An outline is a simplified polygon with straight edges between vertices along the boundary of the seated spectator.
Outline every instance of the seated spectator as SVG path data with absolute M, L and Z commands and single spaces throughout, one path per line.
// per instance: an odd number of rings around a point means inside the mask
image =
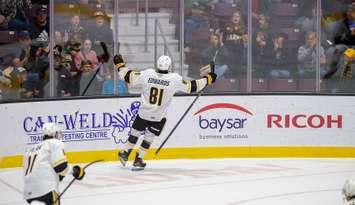
M 70 72 L 70 81 L 69 92 L 71 96 L 80 96 L 80 83 L 82 75 L 82 71 L 76 67 L 74 60 L 78 52 L 80 52 L 81 44 L 80 42 L 73 41 L 69 41 L 66 45 L 65 64 L 70 66 L 69 68 Z
M 7 66 L 2 70 L 1 74 L 0 85 L 2 89 L 2 94 L 4 99 L 18 99 L 21 97 L 22 87 L 23 82 L 25 82 L 27 75 L 27 73 L 25 69 L 21 67 Z
M 87 32 L 81 24 L 80 17 L 79 15 L 73 15 L 71 19 L 70 23 L 66 28 L 64 32 L 64 42 L 67 42 L 71 40 L 75 40 L 76 42 L 80 42 L 84 39 L 87 38 Z
M 220 35 L 215 33 L 212 33 L 210 38 L 210 42 L 207 48 L 202 51 L 201 55 L 202 61 L 202 65 L 206 65 L 210 63 L 214 58 L 215 62 L 215 73 L 217 74 L 217 78 L 222 78 L 228 69 L 228 65 L 226 63 L 227 51 L 223 44 L 222 39 Z
M 89 38 L 93 43 L 93 50 L 98 53 L 102 53 L 101 49 L 102 50 L 100 42 L 105 42 L 108 47 L 112 47 L 113 43 L 113 32 L 109 25 L 107 20 L 108 18 L 104 12 L 102 11 L 97 11 L 94 13 L 95 19 L 95 24 L 94 26 L 90 28 L 89 37 Z
M 58 46 L 57 45 L 54 49 L 54 58 L 55 60 L 54 69 L 58 72 L 57 77 L 57 88 L 56 86 L 57 92 L 57 96 L 60 97 L 67 97 L 72 95 L 71 92 L 71 79 L 72 75 L 70 71 L 71 71 L 71 66 L 72 62 L 71 55 L 69 54 L 64 54 L 62 57 L 62 47 Z
M 114 95 L 114 86 L 113 71 L 111 71 L 104 74 L 105 81 L 103 83 L 101 95 Z M 127 95 L 128 93 L 128 88 L 126 82 L 118 79 L 117 81 L 116 79 L 116 91 L 118 94 L 119 95 Z
M 58 45 L 62 47 L 64 46 L 64 40 L 61 32 L 59 31 L 55 31 L 54 33 L 54 37 L 55 45 Z
M 78 70 L 80 70 L 85 73 L 86 72 L 90 72 L 97 69 L 99 63 L 98 60 L 96 52 L 92 50 L 92 43 L 90 39 L 86 39 L 80 52 L 77 53 L 74 60 L 75 62 L 75 64 Z
M 48 37 L 49 31 L 49 25 L 48 12 L 47 5 L 38 5 L 35 11 L 35 16 L 30 19 L 30 24 L 29 31 L 30 33 L 31 39 L 35 39 L 38 38 L 41 34 L 43 35 L 47 35 Z
M 317 27 L 317 11 L 315 7 L 316 6 L 314 6 L 311 11 L 311 15 L 303 16 L 297 19 L 294 26 L 299 29 L 300 29 L 300 31 L 305 33 L 313 31 L 315 31 Z M 322 15 L 321 22 L 322 26 L 321 41 L 322 46 L 329 46 L 329 43 L 326 41 L 333 39 L 336 30 L 339 25 L 339 22 L 334 20 L 335 21 L 326 21 L 326 20 L 322 14 L 323 11 L 321 11 L 321 17 Z
M 267 16 L 263 14 L 261 14 L 257 16 L 257 21 L 258 19 L 257 25 L 255 29 L 254 33 L 257 33 L 261 31 L 268 35 L 271 33 L 270 22 L 270 17 Z
M 44 35 L 46 32 L 40 34 L 40 36 L 33 40 L 31 46 L 30 50 L 30 54 L 27 66 L 26 66 L 28 73 L 28 80 L 32 82 L 32 84 L 36 84 L 36 87 L 30 86 L 30 88 L 35 88 L 33 97 L 43 97 L 44 95 L 44 87 L 48 80 L 48 74 L 47 72 L 49 68 L 49 58 L 48 58 L 50 46 L 49 45 L 49 41 L 48 36 Z
M 307 32 L 306 36 L 305 37 L 305 44 L 298 49 L 298 73 L 300 78 L 315 78 L 316 76 L 316 58 L 317 60 L 316 51 L 316 45 L 317 41 L 316 34 L 315 32 Z M 324 75 L 324 66 L 326 62 L 325 56 L 324 49 L 323 47 L 320 47 L 320 52 L 319 50 L 320 57 L 321 71 L 321 75 Z
M 94 79 L 89 86 L 89 89 L 88 89 L 86 94 L 91 95 L 99 94 L 101 92 L 101 88 L 102 82 L 100 82 L 97 78 L 97 76 L 93 76 L 97 73 L 95 71 L 100 68 L 99 67 L 99 63 L 98 58 L 96 53 L 92 48 L 92 44 L 91 40 L 87 39 L 86 39 L 80 52 L 77 53 L 74 60 L 76 66 L 82 73 L 81 81 L 80 85 L 81 89 L 80 93 L 82 94 L 84 90 L 88 85 L 88 84 L 93 77 Z
M 244 55 L 246 51 L 245 42 L 247 42 L 247 33 L 245 27 L 242 22 L 241 15 L 240 11 L 235 11 L 232 16 L 229 23 L 226 24 L 222 30 L 223 39 L 223 43 L 227 49 L 228 53 L 227 63 L 233 74 L 239 74 L 245 70 L 243 66 L 246 62 L 246 58 L 240 57 Z
M 20 31 L 17 36 L 18 42 L 18 43 L 15 50 L 15 57 L 13 60 L 13 65 L 16 67 L 26 67 L 30 56 L 30 48 L 32 41 L 30 37 L 30 33 L 28 31 L 24 30 L 25 31 Z
M 335 46 L 333 48 L 331 53 L 331 57 L 328 70 L 324 77 L 327 79 L 332 77 L 337 71 L 340 66 L 343 71 L 345 67 L 351 65 L 352 61 L 354 60 L 350 50 L 355 48 L 355 2 L 348 6 L 347 16 L 346 17 L 339 27 L 334 38 L 334 42 Z M 349 54 L 351 55 L 344 55 Z
M 24 30 L 28 30 L 29 22 L 28 24 L 29 14 L 32 7 L 32 4 L 30 0 L 1 0 L 0 3 L 0 29 L 5 30 L 14 30 L 19 31 Z
M 273 45 L 271 50 L 270 51 L 270 56 L 269 61 L 266 65 L 271 69 L 269 73 L 270 77 L 275 78 L 290 78 L 291 74 L 290 66 L 289 62 L 290 58 L 288 51 L 288 49 L 286 43 L 288 38 L 286 34 L 281 33 L 277 33 L 273 38 Z
M 253 44 L 253 56 L 254 70 L 255 68 L 253 75 L 256 77 L 266 77 L 266 69 L 268 69 L 264 66 L 269 62 L 270 54 L 272 48 L 271 44 L 271 40 L 267 34 L 261 31 L 260 30 L 257 34 Z

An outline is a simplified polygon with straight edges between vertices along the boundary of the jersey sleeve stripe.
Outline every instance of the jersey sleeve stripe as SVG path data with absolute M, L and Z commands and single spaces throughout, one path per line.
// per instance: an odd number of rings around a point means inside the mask
M 65 176 L 66 172 L 67 174 L 68 168 L 67 170 L 68 166 L 68 164 L 66 161 L 54 167 L 55 172 L 60 175 Z
M 191 92 L 196 92 L 197 90 L 197 84 L 196 80 L 192 80 L 191 83 Z
M 130 83 L 132 70 L 130 70 L 128 71 L 127 72 L 125 76 L 124 79 L 127 83 Z
M 65 158 L 61 158 L 63 159 L 58 160 L 53 163 L 53 167 L 55 167 L 60 164 L 67 161 L 67 159 Z

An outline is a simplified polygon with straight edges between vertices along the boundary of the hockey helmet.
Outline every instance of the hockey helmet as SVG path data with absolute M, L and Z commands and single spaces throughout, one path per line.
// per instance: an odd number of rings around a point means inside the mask
M 48 136 L 55 137 L 56 137 L 56 135 L 59 131 L 60 133 L 60 128 L 54 123 L 50 122 L 52 123 L 45 123 L 43 126 L 43 134 Z
M 346 180 L 346 181 L 343 187 L 342 192 L 344 196 L 344 197 L 348 198 L 355 197 L 355 180 Z
M 157 61 L 157 66 L 158 70 L 164 71 L 168 71 L 170 69 L 172 62 L 171 58 L 169 56 L 163 55 L 159 57 Z

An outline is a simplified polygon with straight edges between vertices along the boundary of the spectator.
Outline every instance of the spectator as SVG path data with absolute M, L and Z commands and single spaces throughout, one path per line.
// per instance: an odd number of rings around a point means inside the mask
M 347 54 L 352 54 L 351 49 L 355 48 L 355 2 L 349 5 L 347 15 L 343 22 L 340 24 L 339 28 L 336 32 L 336 34 L 334 38 L 334 42 L 335 46 L 331 49 L 331 58 L 328 71 L 323 78 L 330 78 L 334 75 L 340 66 L 342 71 L 347 65 L 344 61 L 350 64 L 353 59 L 353 55 L 344 55 L 344 52 L 348 50 Z
M 54 61 L 55 59 L 54 69 L 58 72 L 57 77 L 57 88 L 56 86 L 57 92 L 57 96 L 60 97 L 64 97 L 71 96 L 70 90 L 71 88 L 71 75 L 70 70 L 71 72 L 71 65 L 72 61 L 71 56 L 70 54 L 64 54 L 62 57 L 62 47 L 57 45 L 54 49 Z
M 247 34 L 244 26 L 242 22 L 241 15 L 240 11 L 235 11 L 232 15 L 230 22 L 226 24 L 222 30 L 223 40 L 223 42 L 228 52 L 227 52 L 229 56 L 228 55 L 227 62 L 228 66 L 231 70 L 233 74 L 237 74 L 234 72 L 237 72 L 240 76 L 240 72 L 244 71 L 243 65 L 246 61 L 247 60 L 242 57 L 245 53 L 245 47 L 244 43 L 247 37 Z
M 112 70 L 109 72 L 105 73 L 104 77 L 105 79 L 104 83 L 103 83 L 101 95 L 111 95 L 115 94 L 114 91 L 114 80 L 112 76 L 113 74 Z M 127 84 L 123 81 L 118 79 L 116 82 L 116 91 L 118 94 L 119 95 L 127 95 L 128 93 L 128 89 Z
M 73 41 L 80 42 L 87 37 L 87 32 L 81 24 L 80 18 L 79 15 L 73 15 L 70 21 L 70 23 L 67 27 L 64 32 L 64 42 Z
M 8 66 L 2 70 L 2 78 L 0 83 L 2 84 L 3 90 L 2 89 L 4 99 L 19 99 L 23 82 L 26 80 L 27 74 L 26 76 L 26 71 L 25 69 L 21 67 Z
M 222 78 L 228 69 L 228 65 L 226 65 L 227 50 L 226 49 L 223 44 L 222 39 L 220 35 L 215 33 L 212 33 L 210 37 L 210 42 L 207 48 L 203 50 L 201 54 L 202 60 L 202 65 L 206 65 L 215 58 L 215 73 L 217 74 L 217 78 Z
M 29 25 L 28 20 L 30 15 L 29 14 L 32 7 L 32 4 L 30 0 L 1 0 L 0 3 L 0 29 L 5 30 L 17 30 L 15 31 L 28 30 Z
M 98 94 L 101 92 L 101 85 L 102 83 L 97 80 L 96 76 L 94 77 L 95 73 L 96 70 L 99 69 L 99 63 L 98 58 L 96 52 L 92 50 L 92 44 L 91 40 L 87 39 L 86 39 L 83 46 L 82 50 L 78 53 L 76 55 L 74 60 L 77 68 L 79 70 L 82 72 L 82 76 L 80 85 L 81 89 L 80 93 L 83 93 L 83 91 L 86 87 L 92 78 L 95 77 L 90 86 L 87 94 L 89 95 Z
M 255 29 L 254 33 L 257 33 L 261 31 L 268 35 L 271 33 L 270 22 L 270 17 L 267 16 L 263 14 L 261 14 L 257 16 L 258 23 L 257 24 L 256 31 Z
M 66 50 L 65 61 L 67 67 L 66 67 L 68 70 L 68 63 L 70 67 L 70 81 L 69 92 L 71 96 L 80 96 L 80 83 L 82 74 L 81 70 L 77 68 L 74 61 L 75 57 L 80 50 L 81 44 L 80 42 L 70 41 L 69 41 L 66 46 Z
M 273 46 L 270 52 L 272 54 L 271 55 L 269 59 L 268 65 L 271 69 L 270 73 L 269 73 L 272 78 L 288 78 L 291 76 L 291 72 L 289 66 L 289 59 L 290 57 L 288 53 L 288 49 L 286 43 L 287 39 L 287 35 L 282 33 L 277 33 L 273 38 Z
M 46 83 L 47 80 L 48 82 L 48 77 L 47 73 L 49 66 L 49 57 L 48 59 L 49 51 L 50 47 L 48 42 L 49 42 L 48 36 L 44 35 L 46 32 L 40 34 L 40 36 L 33 40 L 31 45 L 30 54 L 30 55 L 27 66 L 28 76 L 27 80 L 33 83 L 28 83 L 31 84 L 30 88 L 33 88 L 34 93 L 33 97 L 43 97 L 44 93 L 43 89 Z M 32 84 L 36 84 L 36 87 L 33 87 Z
M 93 50 L 98 53 L 102 53 L 101 48 L 100 42 L 105 42 L 108 47 L 112 47 L 113 43 L 113 34 L 112 30 L 108 24 L 106 23 L 108 18 L 104 12 L 100 11 L 96 11 L 94 14 L 95 18 L 95 25 L 90 29 L 89 36 L 90 39 L 93 43 Z
M 49 32 L 49 25 L 48 12 L 47 5 L 38 5 L 35 11 L 35 16 L 31 18 L 30 22 L 30 26 L 29 30 L 31 38 L 31 39 L 35 39 L 39 37 L 41 34 L 44 35 L 48 36 Z
M 315 78 L 316 58 L 317 60 L 316 51 L 316 45 L 317 41 L 316 34 L 315 32 L 307 32 L 306 36 L 305 37 L 305 44 L 298 49 L 298 71 L 299 77 L 304 78 Z M 324 66 L 326 62 L 324 48 L 320 47 L 319 53 L 320 55 L 321 73 L 323 76 L 324 72 Z
M 242 37 L 243 35 L 247 35 L 246 31 L 241 19 L 241 13 L 238 11 L 237 11 L 233 13 L 231 18 L 231 22 L 226 24 L 222 32 L 223 32 L 224 42 L 227 47 L 231 50 L 233 50 L 242 44 Z
M 262 31 L 259 31 L 256 36 L 255 40 L 253 44 L 253 60 L 254 64 L 255 72 L 253 75 L 257 77 L 265 77 L 266 73 L 266 69 L 265 66 L 268 62 L 270 57 L 270 53 L 272 49 L 272 47 L 270 43 L 272 41 L 266 33 Z
M 334 38 L 334 42 L 335 46 L 330 48 L 331 52 L 329 52 L 331 56 L 328 69 L 326 74 L 324 75 L 324 79 L 329 79 L 335 74 L 339 75 L 343 83 L 333 82 L 328 80 L 326 83 L 328 90 L 332 90 L 332 92 L 341 91 L 349 91 L 353 93 L 355 86 L 351 79 L 353 74 L 352 69 L 355 59 L 355 6 L 355 2 L 354 2 L 348 6 L 347 16 L 346 17 L 339 27 Z M 338 69 L 341 71 L 337 73 Z
M 64 40 L 61 32 L 59 31 L 55 31 L 54 33 L 54 37 L 55 45 L 58 45 L 62 47 L 64 46 Z
M 317 27 L 317 11 L 315 7 L 316 6 L 311 10 L 312 14 L 310 15 L 301 17 L 296 20 L 295 24 L 295 28 L 299 28 L 302 32 L 306 33 L 308 32 L 315 31 Z M 339 22 L 335 21 L 331 22 L 326 22 L 325 18 L 323 17 L 321 19 L 322 29 L 321 40 L 321 44 L 324 46 L 329 46 L 329 43 L 326 41 L 334 38 L 335 32 L 339 26 Z M 323 11 L 321 11 L 321 17 L 322 15 Z
M 30 46 L 32 42 L 31 37 L 30 39 L 30 34 L 28 31 L 24 30 L 25 31 L 20 31 L 17 36 L 18 40 L 18 42 L 17 46 L 15 50 L 15 57 L 13 60 L 13 65 L 16 67 L 26 67 L 30 56 Z
M 92 50 L 92 43 L 90 39 L 86 39 L 84 42 L 84 44 L 82 50 L 76 54 L 74 61 L 75 61 L 75 64 L 78 70 L 80 70 L 84 72 L 90 72 L 97 69 L 99 63 L 98 60 L 96 52 Z

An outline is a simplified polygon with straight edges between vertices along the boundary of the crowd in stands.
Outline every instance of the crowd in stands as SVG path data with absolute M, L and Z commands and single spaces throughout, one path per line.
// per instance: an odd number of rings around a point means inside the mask
M 111 20 L 107 13 L 113 14 L 112 7 L 113 1 L 91 0 L 56 0 L 54 7 L 54 16 L 52 16 L 54 24 L 54 75 L 51 80 L 55 80 L 55 95 L 59 97 L 87 95 L 113 94 L 113 89 L 108 86 L 113 86 L 112 67 L 107 58 L 107 54 L 113 53 L 113 32 L 109 25 Z M 49 54 L 50 50 L 49 13 L 49 1 L 37 0 L 0 0 L 0 33 L 10 35 L 12 39 L 4 39 L 0 37 L 0 72 L 0 98 L 5 99 L 34 98 L 49 97 Z M 119 80 L 117 88 L 121 95 L 127 93 L 127 88 Z
M 319 55 L 320 73 L 322 78 L 331 70 L 331 63 L 339 67 L 344 49 L 352 45 L 352 42 L 336 42 L 337 37 L 351 30 L 352 20 L 347 22 L 344 31 L 339 31 L 343 21 L 350 18 L 353 11 L 351 8 L 352 0 L 337 1 L 323 0 L 320 20 L 321 28 L 321 43 L 317 52 L 317 16 L 316 1 L 292 0 L 252 0 L 252 67 L 252 78 L 279 79 L 316 79 L 316 67 L 317 55 Z M 184 50 L 188 65 L 192 68 L 192 77 L 197 74 L 198 69 L 194 69 L 206 64 L 212 59 L 216 58 L 217 71 L 220 75 L 219 78 L 238 78 L 245 79 L 247 74 L 247 62 L 248 34 L 247 30 L 248 24 L 247 19 L 248 1 L 238 0 L 191 0 L 186 4 L 185 19 L 185 46 Z M 346 38 L 354 39 L 351 35 Z
M 322 8 L 320 12 L 321 34 L 320 45 L 317 47 L 317 11 L 315 1 L 299 0 L 252 0 L 252 40 L 248 34 L 248 1 L 242 0 L 185 0 L 184 42 L 185 64 L 189 64 L 189 74 L 193 77 L 198 76 L 198 68 L 207 64 L 212 60 L 216 60 L 216 70 L 219 79 L 247 79 L 248 45 L 252 44 L 252 78 L 275 79 L 313 79 L 313 85 L 316 78 L 316 64 L 319 55 L 320 74 L 324 81 L 342 76 L 351 79 L 351 70 L 355 57 L 355 53 L 352 49 L 355 42 L 355 4 L 350 0 L 322 0 Z M 40 98 L 49 96 L 49 80 L 55 80 L 55 96 L 60 97 L 87 95 L 107 95 L 116 93 L 127 94 L 127 85 L 121 81 L 114 82 L 114 73 L 112 65 L 105 55 L 105 48 L 112 55 L 114 45 L 113 32 L 110 26 L 112 20 L 114 0 L 55 0 L 54 11 L 54 46 L 54 76 L 49 76 L 50 59 L 49 0 L 0 0 L 0 99 Z

